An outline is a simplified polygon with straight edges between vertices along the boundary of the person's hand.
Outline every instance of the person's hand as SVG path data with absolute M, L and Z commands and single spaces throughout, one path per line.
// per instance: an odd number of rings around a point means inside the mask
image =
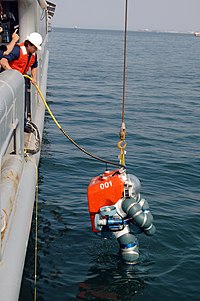
M 33 85 L 37 84 L 36 79 L 34 78 L 32 78 L 31 82 Z
M 12 35 L 12 41 L 13 39 L 16 43 L 19 39 L 19 35 L 17 34 L 17 30 L 19 29 L 16 29 Z

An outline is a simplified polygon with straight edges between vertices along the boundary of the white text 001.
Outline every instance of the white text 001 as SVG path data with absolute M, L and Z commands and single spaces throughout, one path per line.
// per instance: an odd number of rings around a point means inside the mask
M 110 182 L 101 183 L 100 185 L 100 189 L 104 190 L 102 189 L 108 189 L 106 188 L 112 187 L 112 181 L 108 181 Z

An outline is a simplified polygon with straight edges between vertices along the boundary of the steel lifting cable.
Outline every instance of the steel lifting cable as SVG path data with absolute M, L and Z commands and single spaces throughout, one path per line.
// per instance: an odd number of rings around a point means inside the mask
M 123 87 L 122 104 L 122 124 L 125 123 L 125 101 L 126 85 L 126 58 L 127 38 L 127 26 L 128 10 L 128 0 L 126 0 L 125 11 L 125 22 L 124 39 L 124 58 L 123 75 Z
M 77 143 L 66 133 L 57 120 L 53 114 L 44 97 L 42 93 L 37 84 L 33 83 L 33 84 L 38 92 L 47 110 L 52 118 L 54 122 L 57 126 L 59 129 L 68 140 L 76 147 L 81 151 L 87 155 L 95 159 L 104 163 L 120 167 L 126 167 L 122 164 L 116 163 L 99 157 L 93 154 L 86 150 Z M 26 75 L 23 76 L 25 77 L 32 81 L 32 79 L 30 76 Z
M 125 103 L 126 85 L 126 48 L 127 42 L 126 44 L 127 37 L 127 33 L 128 7 L 128 0 L 125 0 L 125 20 L 124 39 L 124 57 L 123 76 L 123 85 L 122 104 L 122 122 L 119 135 L 120 136 L 120 140 L 117 145 L 120 150 L 120 164 L 125 165 L 125 152 L 126 144 L 125 139 L 126 135 L 125 116 Z

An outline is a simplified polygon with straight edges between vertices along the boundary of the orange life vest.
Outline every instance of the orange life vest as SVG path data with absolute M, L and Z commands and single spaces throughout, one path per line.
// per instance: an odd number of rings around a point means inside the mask
M 24 47 L 24 43 L 19 44 L 17 45 L 20 46 L 20 54 L 18 59 L 13 61 L 9 62 L 9 64 L 13 70 L 14 69 L 17 70 L 23 74 L 27 73 L 30 67 L 34 64 L 36 57 L 36 53 L 33 53 L 30 58 L 30 60 L 25 45 Z

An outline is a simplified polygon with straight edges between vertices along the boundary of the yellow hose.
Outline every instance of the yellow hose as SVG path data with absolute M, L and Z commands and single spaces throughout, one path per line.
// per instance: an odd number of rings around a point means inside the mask
M 36 83 L 34 83 L 34 85 L 36 88 L 45 106 L 53 120 L 59 129 L 61 129 L 61 126 L 60 125 L 54 116 L 47 103 L 41 91 Z M 32 78 L 30 76 L 26 75 L 23 76 L 27 78 L 31 81 L 32 81 Z
M 118 163 L 113 162 L 99 157 L 95 155 L 94 155 L 83 148 L 76 143 L 63 129 L 54 116 L 47 103 L 41 91 L 36 83 L 33 83 L 37 90 L 46 108 L 53 120 L 57 126 L 68 140 L 75 146 L 84 153 L 89 156 L 95 159 L 104 163 L 109 164 L 120 167 L 124 167 L 125 168 L 124 164 Z M 27 78 L 31 81 L 32 81 L 32 78 L 30 76 L 26 75 L 23 76 Z

